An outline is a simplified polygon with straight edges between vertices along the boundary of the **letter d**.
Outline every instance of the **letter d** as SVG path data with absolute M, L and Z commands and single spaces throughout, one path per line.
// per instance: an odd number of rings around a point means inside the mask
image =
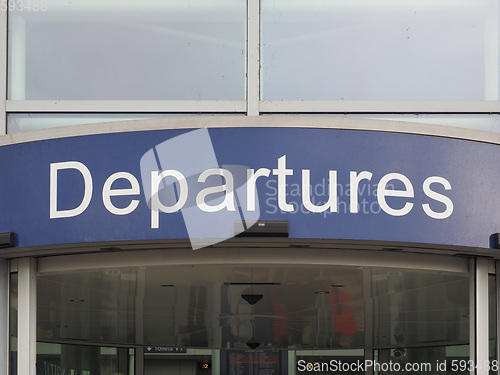
M 51 163 L 50 166 L 50 218 L 60 218 L 77 216 L 86 210 L 91 200 L 93 187 L 91 174 L 88 168 L 82 163 L 74 161 L 69 162 Z M 85 186 L 84 195 L 82 201 L 78 207 L 66 210 L 57 210 L 57 197 L 58 171 L 62 169 L 76 169 L 82 174 Z

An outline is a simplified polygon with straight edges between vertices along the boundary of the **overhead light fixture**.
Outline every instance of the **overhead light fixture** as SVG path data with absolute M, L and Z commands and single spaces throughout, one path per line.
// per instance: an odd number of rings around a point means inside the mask
M 253 306 L 264 297 L 263 296 L 262 294 L 254 294 L 254 271 L 252 267 L 251 272 L 251 290 L 249 294 L 242 294 L 241 297 L 248 303 Z M 252 308 L 252 314 L 253 312 L 253 307 Z
M 241 296 L 245 301 L 251 305 L 254 305 L 263 298 L 263 295 L 261 294 L 242 294 Z
M 163 287 L 174 287 L 174 285 L 172 284 L 163 284 L 159 286 Z
M 319 290 L 314 292 L 316 294 L 329 294 L 329 291 L 323 290 Z
M 255 341 L 250 341 L 245 344 L 249 347 L 249 348 L 253 350 L 260 346 L 260 343 Z
M 331 287 L 336 288 L 341 288 L 345 287 L 345 285 L 341 284 L 332 284 Z
M 255 328 L 256 320 L 254 314 L 254 305 L 263 298 L 263 294 L 253 294 L 253 285 L 252 288 L 252 294 L 242 294 L 242 298 L 251 305 L 251 310 L 252 317 L 250 321 L 252 325 L 252 338 L 247 342 L 247 346 L 251 349 L 253 350 L 260 346 L 260 344 L 255 338 L 256 326 Z M 253 283 L 253 267 L 252 269 L 252 273 L 251 277 Z
M 76 299 L 72 299 L 69 301 L 76 303 L 80 303 L 85 301 L 84 299 L 74 298 Z

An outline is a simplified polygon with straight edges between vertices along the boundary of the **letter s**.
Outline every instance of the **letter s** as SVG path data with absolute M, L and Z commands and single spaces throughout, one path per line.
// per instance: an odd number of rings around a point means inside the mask
M 297 364 L 297 369 L 302 372 L 306 370 L 305 361 L 306 360 L 299 360 Z
M 431 176 L 424 181 L 423 186 L 423 191 L 428 197 L 444 204 L 446 207 L 445 211 L 441 212 L 437 212 L 431 209 L 429 204 L 422 204 L 423 209 L 426 214 L 430 217 L 436 219 L 446 219 L 452 214 L 453 210 L 453 204 L 452 200 L 448 197 L 434 191 L 429 187 L 433 183 L 438 183 L 444 186 L 445 190 L 450 190 L 452 189 L 451 185 L 449 181 L 442 177 L 435 176 Z

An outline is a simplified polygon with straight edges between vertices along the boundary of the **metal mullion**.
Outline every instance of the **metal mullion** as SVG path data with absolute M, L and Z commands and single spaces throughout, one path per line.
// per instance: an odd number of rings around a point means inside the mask
M 487 366 L 489 359 L 489 349 L 488 296 L 488 277 L 489 263 L 487 259 L 481 258 L 471 260 L 471 267 L 473 271 L 471 279 L 471 295 L 470 318 L 470 355 L 470 359 L 476 368 L 470 372 L 473 375 L 488 375 L 489 372 Z
M 365 302 L 364 305 L 364 345 L 365 343 L 364 352 L 364 360 L 374 362 L 375 357 L 374 344 L 374 337 L 375 325 L 374 321 L 375 311 L 375 307 L 373 295 L 373 283 L 372 270 L 366 268 L 362 270 L 363 278 L 363 298 Z M 373 375 L 374 371 L 373 367 L 368 367 L 365 371 L 365 375 Z
M 494 361 L 491 365 L 496 365 L 497 370 L 493 372 L 500 375 L 500 366 L 498 366 L 500 362 L 500 341 L 499 343 L 500 337 L 500 293 L 499 295 L 500 287 L 500 273 L 496 270 L 500 270 L 500 261 L 496 260 L 495 263 L 495 286 L 496 304 L 495 308 L 496 314 L 495 312 L 496 327 L 495 336 L 496 334 L 495 341 L 495 356 Z
M 247 116 L 258 116 L 260 112 L 260 58 L 260 0 L 247 0 Z
M 0 41 L 0 52 L 1 56 L 0 58 L 3 62 L 3 64 L 0 64 L 1 68 L 0 75 L 0 135 L 4 135 L 7 131 L 6 126 L 6 110 L 7 88 L 7 38 L 8 32 L 7 11 L 0 11 L 0 30 L 4 30 L 1 34 Z
M 20 258 L 18 264 L 18 350 L 17 367 L 19 375 L 36 375 L 36 260 L 33 258 Z
M 10 335 L 9 314 L 10 284 L 9 286 L 10 281 L 9 262 L 5 259 L 0 259 L 0 332 L 4 332 L 0 336 L 0 373 L 9 374 L 9 363 Z

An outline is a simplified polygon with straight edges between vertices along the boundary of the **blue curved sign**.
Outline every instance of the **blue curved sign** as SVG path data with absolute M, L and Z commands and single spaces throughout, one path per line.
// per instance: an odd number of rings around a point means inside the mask
M 250 226 L 260 220 L 288 220 L 291 238 L 340 239 L 391 241 L 490 248 L 489 235 L 500 231 L 500 197 L 495 193 L 500 185 L 500 155 L 498 146 L 476 142 L 419 135 L 332 129 L 272 128 L 216 128 L 193 130 L 164 130 L 92 135 L 14 144 L 0 148 L 0 232 L 15 232 L 17 247 L 91 242 L 189 238 L 196 249 L 235 235 L 234 223 L 239 220 Z

